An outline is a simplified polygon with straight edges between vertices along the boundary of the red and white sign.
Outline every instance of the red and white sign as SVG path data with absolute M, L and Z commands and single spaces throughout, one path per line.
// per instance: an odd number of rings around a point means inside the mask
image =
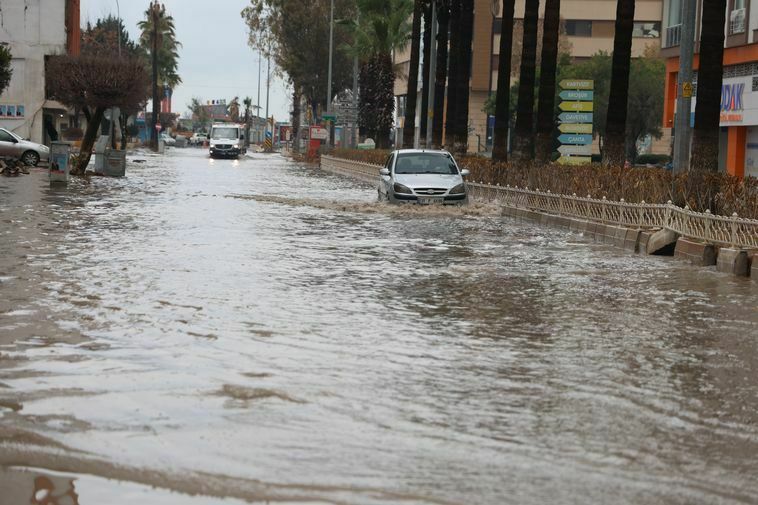
M 160 123 L 156 123 L 155 126 L 155 128 L 157 131 L 161 131 L 162 127 Z
M 313 140 L 326 140 L 329 138 L 329 134 L 328 129 L 317 126 L 310 126 L 310 138 Z

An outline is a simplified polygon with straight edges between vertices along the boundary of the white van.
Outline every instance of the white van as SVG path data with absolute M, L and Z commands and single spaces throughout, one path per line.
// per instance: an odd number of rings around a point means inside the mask
M 209 142 L 209 152 L 211 158 L 222 157 L 228 157 L 237 158 L 240 154 L 244 154 L 246 150 L 244 146 L 245 141 L 244 136 L 244 130 L 241 126 L 233 124 L 225 124 L 214 124 L 211 128 L 208 140 Z

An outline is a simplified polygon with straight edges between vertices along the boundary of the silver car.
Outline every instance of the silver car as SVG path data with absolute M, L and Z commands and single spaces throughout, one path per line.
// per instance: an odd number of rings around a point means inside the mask
M 467 190 L 463 177 L 470 175 L 467 169 L 460 170 L 452 155 L 446 151 L 402 149 L 392 152 L 381 171 L 378 191 L 380 200 L 395 203 L 439 204 L 467 204 Z
M 49 158 L 49 148 L 44 145 L 35 143 L 24 139 L 12 132 L 0 127 L 0 157 L 5 157 L 19 159 L 25 164 L 31 166 L 36 166 L 41 161 L 47 161 Z

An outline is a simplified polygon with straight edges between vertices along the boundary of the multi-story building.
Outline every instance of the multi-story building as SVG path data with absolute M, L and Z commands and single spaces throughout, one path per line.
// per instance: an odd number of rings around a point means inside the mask
M 723 66 L 721 128 L 719 154 L 719 168 L 739 177 L 746 175 L 758 176 L 758 8 L 752 9 L 751 0 L 729 0 L 727 4 Z M 664 0 L 662 54 L 666 58 L 666 69 L 664 115 L 663 121 L 664 127 L 671 129 L 674 123 L 679 65 L 679 48 L 681 37 L 681 0 Z M 702 0 L 698 0 L 695 36 L 695 54 L 693 66 L 697 71 L 702 11 Z M 696 99 L 696 84 L 690 115 L 693 122 Z
M 68 113 L 63 105 L 45 98 L 45 57 L 58 54 L 79 54 L 80 30 L 79 0 L 38 0 L 25 2 L 18 1 L 2 2 L 2 26 L 0 30 L 0 42 L 8 46 L 12 56 L 11 66 L 13 74 L 9 86 L 0 96 L 0 126 L 14 132 L 24 138 L 29 138 L 35 142 L 46 143 L 68 126 Z
M 502 14 L 499 10 L 493 14 L 491 0 L 475 0 L 474 32 L 469 110 L 469 150 L 474 152 L 491 150 L 493 120 L 482 110 L 489 95 L 497 90 L 497 81 Z M 565 30 L 564 39 L 574 59 L 588 58 L 600 51 L 612 52 L 617 0 L 562 0 L 561 5 L 561 16 Z M 636 0 L 632 55 L 640 56 L 650 44 L 660 48 L 660 41 L 663 0 Z M 403 124 L 404 98 L 407 93 L 407 73 L 410 50 L 406 50 L 395 54 L 395 60 L 405 72 L 396 80 L 395 89 L 398 104 L 396 126 L 400 129 Z M 516 2 L 515 21 L 516 26 L 523 22 L 524 1 Z M 514 47 L 520 47 L 519 33 L 514 33 Z M 544 2 L 540 6 L 544 11 Z M 513 77 L 518 78 L 517 72 Z

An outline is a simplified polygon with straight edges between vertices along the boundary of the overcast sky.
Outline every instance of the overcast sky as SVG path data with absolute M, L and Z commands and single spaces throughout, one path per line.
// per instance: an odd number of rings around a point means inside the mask
M 173 93 L 173 112 L 184 113 L 192 97 L 198 97 L 205 101 L 215 99 L 226 99 L 227 103 L 235 96 L 242 98 L 250 95 L 256 105 L 258 94 L 258 55 L 247 44 L 247 30 L 240 13 L 250 0 L 164 0 L 167 10 L 174 18 L 178 42 L 182 43 L 179 62 L 179 74 L 183 82 Z M 278 121 L 288 121 L 290 93 L 282 79 L 272 79 L 269 106 L 270 113 Z M 121 16 L 134 41 L 139 37 L 137 22 L 143 19 L 150 0 L 119 0 Z M 117 13 L 117 0 L 81 0 L 81 19 L 83 27 L 88 20 L 94 23 L 98 18 Z M 266 96 L 266 60 L 262 64 L 260 102 L 262 116 L 265 112 Z

